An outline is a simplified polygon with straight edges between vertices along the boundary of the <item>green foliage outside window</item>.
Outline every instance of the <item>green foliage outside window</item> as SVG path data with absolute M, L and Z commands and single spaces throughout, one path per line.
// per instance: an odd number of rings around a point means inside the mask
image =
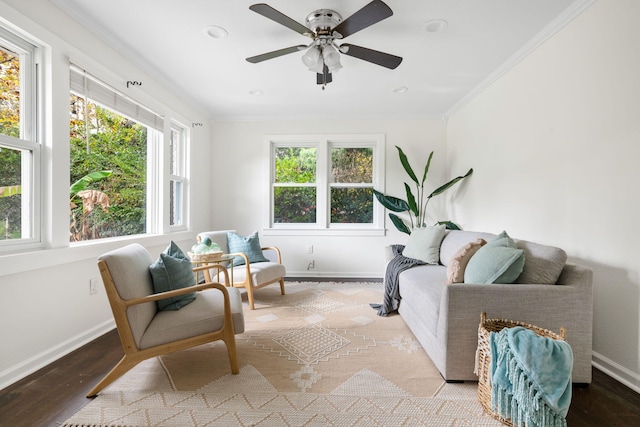
M 0 240 L 21 238 L 22 192 L 21 183 L 22 151 L 7 147 L 0 146 Z M 0 47 L 0 134 L 15 138 L 20 138 L 20 61 L 17 55 Z
M 91 189 L 104 193 L 109 199 L 108 209 L 93 209 L 90 216 L 86 216 L 80 203 L 71 210 L 71 240 L 75 241 L 146 233 L 146 186 L 147 128 L 114 112 L 91 103 L 85 106 L 85 99 L 71 95 L 71 118 L 70 149 L 71 153 L 70 182 L 73 183 L 92 172 L 108 170 L 113 172 L 109 177 L 95 182 Z M 85 221 L 91 221 L 89 228 Z
M 373 223 L 373 148 L 360 148 L 335 146 L 330 153 L 329 189 L 330 195 L 329 205 L 331 223 Z M 316 147 L 275 147 L 275 174 L 273 223 L 315 224 L 317 219 L 317 178 L 316 174 L 318 152 Z

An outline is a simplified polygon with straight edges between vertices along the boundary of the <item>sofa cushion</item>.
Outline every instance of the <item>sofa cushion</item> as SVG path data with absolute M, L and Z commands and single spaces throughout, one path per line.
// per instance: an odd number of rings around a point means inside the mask
M 523 270 L 515 283 L 540 284 L 556 284 L 561 273 L 567 261 L 567 255 L 565 251 L 559 248 L 535 243 L 523 240 L 516 240 L 517 247 L 523 250 L 525 254 L 525 262 Z
M 517 248 L 515 243 L 504 230 L 495 238 L 480 248 L 470 259 L 465 271 L 464 278 L 465 283 L 489 284 L 494 283 L 514 283 L 522 271 L 525 261 L 524 251 Z
M 429 264 L 438 264 L 440 260 L 440 245 L 445 235 L 446 225 L 436 225 L 417 228 L 413 229 L 402 254 L 405 257 L 419 260 Z
M 451 259 L 447 267 L 447 284 L 458 283 L 464 283 L 464 274 L 467 265 L 472 256 L 483 246 L 487 243 L 486 240 L 480 238 L 475 241 L 467 244 L 458 250 Z
M 154 292 L 157 293 L 184 288 L 195 285 L 195 277 L 192 270 L 193 266 L 191 260 L 187 258 L 178 246 L 172 240 L 171 243 L 153 264 L 149 268 L 153 281 Z M 178 310 L 184 306 L 192 302 L 196 297 L 195 293 L 186 294 L 157 301 L 158 310 Z
M 448 266 L 455 253 L 461 248 L 471 242 L 473 242 L 480 238 L 486 240 L 487 242 L 495 238 L 495 234 L 480 232 L 456 230 L 448 230 L 442 242 L 440 250 L 440 261 L 443 265 Z
M 446 267 L 438 265 L 424 265 L 420 266 L 415 266 L 400 273 L 399 278 L 399 288 L 401 297 L 400 306 L 406 305 L 411 306 L 412 310 L 420 314 L 422 322 L 424 322 L 431 334 L 436 335 L 440 310 L 440 305 L 443 291 L 445 287 L 446 273 Z

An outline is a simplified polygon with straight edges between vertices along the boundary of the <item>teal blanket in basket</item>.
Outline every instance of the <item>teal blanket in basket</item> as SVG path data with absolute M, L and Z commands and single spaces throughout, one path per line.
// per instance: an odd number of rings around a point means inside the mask
M 538 335 L 532 330 L 519 326 L 512 328 L 504 328 L 499 332 L 490 332 L 492 399 L 492 410 L 497 414 L 511 421 L 514 426 L 566 427 L 566 417 L 571 400 L 572 387 L 571 378 L 573 362 L 572 348 L 564 341 Z

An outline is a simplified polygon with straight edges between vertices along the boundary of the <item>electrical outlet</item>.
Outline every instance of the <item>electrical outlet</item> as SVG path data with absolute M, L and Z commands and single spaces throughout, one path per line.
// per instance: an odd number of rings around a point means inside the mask
M 307 251 L 308 254 L 313 254 L 313 245 L 309 245 Z
M 96 278 L 91 278 L 90 281 L 90 295 L 94 295 L 98 293 L 98 279 Z

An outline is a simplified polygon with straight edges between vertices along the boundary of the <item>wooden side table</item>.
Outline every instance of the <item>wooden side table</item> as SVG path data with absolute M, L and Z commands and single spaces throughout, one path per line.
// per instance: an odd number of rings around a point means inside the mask
M 217 268 L 216 279 L 219 281 L 220 270 L 222 269 L 226 272 L 230 270 L 230 280 L 225 280 L 225 285 L 228 286 L 233 285 L 233 261 L 236 257 L 234 255 L 224 254 L 216 254 L 210 257 L 201 257 L 199 258 L 191 257 L 191 262 L 197 267 L 199 266 L 204 267 L 210 267 L 205 269 L 201 268 L 196 268 L 199 271 L 203 271 L 205 281 L 210 282 L 212 281 L 210 270 L 212 268 Z M 225 274 L 225 279 L 228 279 L 228 275 Z

